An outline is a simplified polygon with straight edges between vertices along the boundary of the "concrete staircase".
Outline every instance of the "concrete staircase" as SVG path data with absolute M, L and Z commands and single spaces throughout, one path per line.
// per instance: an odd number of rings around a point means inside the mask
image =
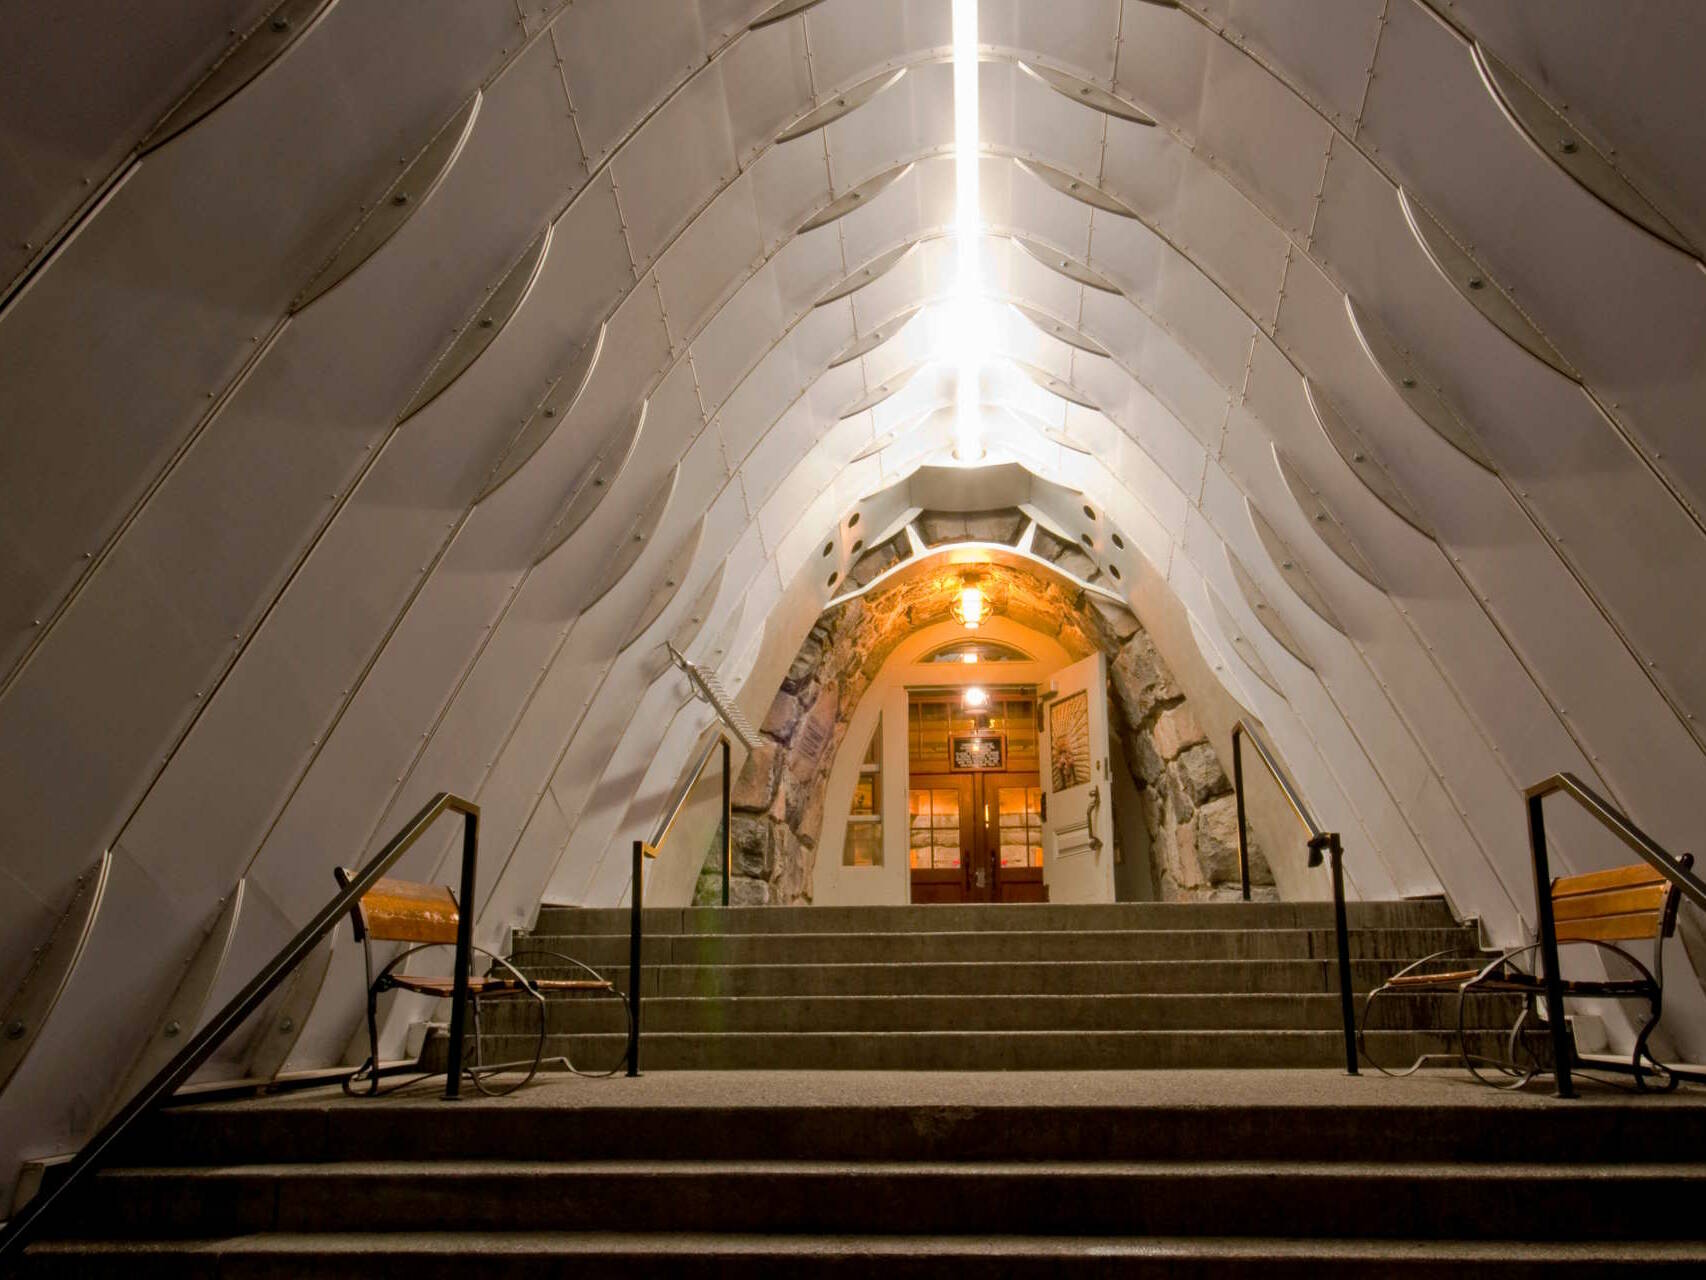
M 21 1274 L 32 1277 L 465 1277 L 632 1276 L 936 1275 L 1177 1277 L 1562 1276 L 1702 1274 L 1706 1251 L 1695 1206 L 1706 1189 L 1706 1108 L 1684 1096 L 1643 1100 L 1603 1095 L 1572 1103 L 1495 1094 L 1462 1081 L 1353 1079 L 1331 1072 L 998 1074 L 730 1073 L 669 1073 L 599 1082 L 560 1077 L 503 1102 L 440 1103 L 435 1089 L 378 1101 L 299 1095 L 242 1104 L 211 1104 L 157 1116 L 26 1255 Z
M 1043 905 L 834 908 L 647 909 L 643 973 L 643 1069 L 1067 1070 L 1071 1069 L 1329 1067 L 1344 1064 L 1331 907 L 1325 903 Z M 1437 900 L 1351 904 L 1353 977 L 1360 992 L 1409 962 L 1440 949 L 1478 947 L 1474 925 L 1457 923 Z M 517 952 L 558 951 L 583 960 L 627 985 L 628 917 L 626 911 L 545 907 L 532 936 L 517 939 Z M 581 1067 L 609 1067 L 621 1057 L 626 1023 L 615 1000 L 554 1000 L 549 1011 L 547 1056 L 568 1052 Z M 1420 1053 L 1446 1051 L 1457 1022 L 1454 1000 L 1423 996 L 1388 1001 L 1369 1044 L 1381 1062 L 1406 1065 Z M 537 1011 L 518 1003 L 485 1014 L 483 1047 L 487 1062 L 531 1058 L 537 1032 Z M 1474 1024 L 1507 1028 L 1515 1014 L 1504 1000 L 1482 1000 L 1473 1011 Z M 569 972 L 538 954 L 522 967 L 549 977 Z

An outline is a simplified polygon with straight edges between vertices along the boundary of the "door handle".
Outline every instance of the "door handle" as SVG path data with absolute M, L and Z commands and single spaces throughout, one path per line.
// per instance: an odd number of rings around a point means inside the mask
M 1057 847 L 1056 856 L 1084 851 L 1099 852 L 1104 842 L 1096 835 L 1095 820 L 1101 801 L 1099 788 L 1093 785 L 1090 789 L 1084 822 L 1063 825 L 1056 831 Z M 1085 840 L 1065 845 L 1059 843 L 1060 837 L 1069 834 L 1074 834 L 1080 831 L 1085 832 Z

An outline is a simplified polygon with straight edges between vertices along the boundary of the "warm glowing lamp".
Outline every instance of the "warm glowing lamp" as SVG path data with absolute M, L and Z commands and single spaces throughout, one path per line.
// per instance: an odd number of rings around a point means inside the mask
M 968 686 L 963 692 L 963 703 L 965 707 L 974 709 L 988 706 L 988 694 L 986 690 L 977 686 Z
M 959 599 L 955 609 L 955 617 L 969 630 L 976 630 L 987 615 L 987 604 L 981 588 L 971 583 L 965 583 L 960 590 Z

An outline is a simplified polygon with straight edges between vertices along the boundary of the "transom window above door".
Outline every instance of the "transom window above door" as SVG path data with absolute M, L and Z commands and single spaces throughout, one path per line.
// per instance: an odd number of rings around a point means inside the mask
M 925 663 L 953 663 L 969 665 L 988 663 L 1017 662 L 1030 662 L 1035 660 L 1031 656 L 1012 646 L 986 639 L 961 639 L 940 647 L 927 654 L 921 661 Z

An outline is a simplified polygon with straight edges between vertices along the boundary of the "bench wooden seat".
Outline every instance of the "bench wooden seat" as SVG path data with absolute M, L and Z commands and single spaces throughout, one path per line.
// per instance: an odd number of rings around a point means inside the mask
M 1668 1089 L 1676 1086 L 1676 1077 L 1647 1051 L 1647 1041 L 1661 1018 L 1663 942 L 1674 933 L 1681 895 L 1679 887 L 1657 869 L 1643 862 L 1615 869 L 1553 879 L 1550 892 L 1554 935 L 1557 945 L 1589 945 L 1618 957 L 1636 972 L 1632 977 L 1560 980 L 1564 998 L 1647 999 L 1651 1013 L 1638 1032 L 1629 1067 L 1639 1088 L 1646 1088 L 1647 1075 L 1662 1076 Z M 1387 1075 L 1408 1075 L 1440 1055 L 1424 1055 L 1404 1071 L 1387 1071 L 1368 1054 L 1366 1031 L 1375 999 L 1386 994 L 1457 994 L 1459 1061 L 1483 1081 L 1476 1064 L 1492 1067 L 1506 1076 L 1504 1087 L 1520 1087 L 1540 1072 L 1540 1061 L 1533 1055 L 1519 1062 L 1524 1029 L 1538 1021 L 1538 1003 L 1547 987 L 1538 965 L 1524 968 L 1543 949 L 1539 941 L 1509 950 L 1479 967 L 1464 967 L 1462 952 L 1440 952 L 1416 962 L 1382 983 L 1366 998 L 1359 1038 L 1364 1058 Z M 1507 1038 L 1507 1057 L 1499 1060 L 1470 1051 L 1463 1017 L 1468 996 L 1500 994 L 1522 996 L 1523 1008 Z M 1651 938 L 1654 953 L 1650 968 L 1618 944 Z M 1692 855 L 1683 855 L 1683 867 L 1692 867 Z
M 367 1018 L 371 1055 L 348 1084 L 366 1077 L 370 1093 L 377 1093 L 380 1075 L 377 1018 L 377 998 L 386 991 L 399 990 L 440 999 L 454 998 L 455 977 L 398 972 L 399 966 L 411 956 L 433 947 L 456 947 L 462 916 L 454 893 L 449 887 L 382 877 L 350 910 L 355 939 L 363 944 L 367 987 Z M 546 1035 L 544 996 L 553 992 L 579 992 L 620 997 L 613 982 L 574 958 L 550 951 L 531 951 L 536 955 L 553 957 L 565 967 L 584 969 L 586 978 L 550 979 L 528 977 L 515 967 L 514 956 L 500 958 L 477 946 L 473 949 L 492 964 L 487 974 L 469 974 L 468 990 L 473 1018 L 473 1063 L 467 1074 L 484 1093 L 509 1093 L 531 1079 L 541 1064 Z M 487 1088 L 484 1079 L 503 1070 L 530 1065 L 526 1063 L 483 1064 L 478 1013 L 483 1000 L 495 997 L 527 997 L 539 1003 L 537 1048 L 525 1078 L 498 1092 Z M 407 944 L 375 973 L 373 943 Z M 334 872 L 340 886 L 347 886 L 354 873 L 340 867 Z

